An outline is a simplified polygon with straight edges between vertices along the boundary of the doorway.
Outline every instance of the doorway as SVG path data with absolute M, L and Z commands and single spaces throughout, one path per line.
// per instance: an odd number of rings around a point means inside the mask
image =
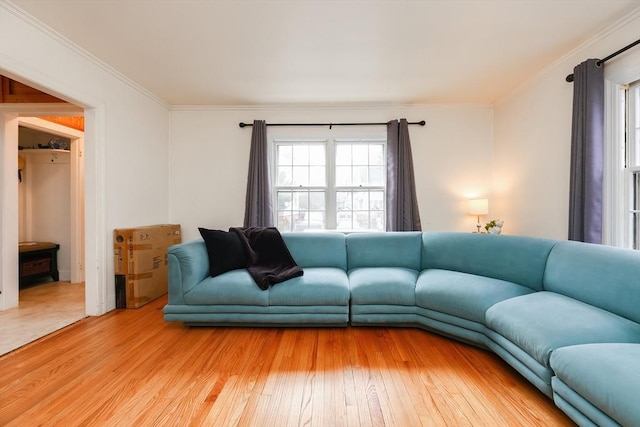
M 18 234 L 20 251 L 29 250 L 40 242 L 53 242 L 61 248 L 56 251 L 58 261 L 55 276 L 35 277 L 30 280 L 21 277 L 25 270 L 21 264 L 17 307 L 0 312 L 2 339 L 0 343 L 0 355 L 10 351 L 86 317 L 85 302 L 84 251 L 84 132 L 53 122 L 50 117 L 45 120 L 38 117 L 20 116 L 17 121 L 18 127 L 18 145 L 14 154 L 18 159 Z
M 109 282 L 108 271 L 109 250 L 107 250 L 106 185 L 106 105 L 100 100 L 84 92 L 79 93 L 74 86 L 66 88 L 67 92 L 51 91 L 59 99 L 74 103 L 19 103 L 0 103 L 0 311 L 5 310 L 18 305 L 18 253 L 14 250 L 18 245 L 18 179 L 17 175 L 18 119 L 22 117 L 47 116 L 65 116 L 84 115 L 85 150 L 84 155 L 84 243 L 85 313 L 89 316 L 97 316 L 106 313 L 113 303 L 109 304 L 107 286 Z M 31 81 L 3 68 L 0 73 L 34 87 L 45 88 L 45 83 L 39 80 L 39 75 L 31 75 Z M 72 96 L 69 91 L 76 94 Z
M 20 170 L 19 189 L 19 242 L 54 241 L 60 245 L 58 260 L 61 280 L 75 283 L 84 282 L 84 132 L 36 117 L 20 117 L 18 121 L 19 127 L 19 138 L 18 155 L 23 161 L 24 170 Z

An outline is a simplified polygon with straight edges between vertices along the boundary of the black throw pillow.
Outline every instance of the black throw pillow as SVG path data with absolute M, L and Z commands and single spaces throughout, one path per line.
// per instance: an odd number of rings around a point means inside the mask
M 215 277 L 231 270 L 246 268 L 248 263 L 243 245 L 238 235 L 233 232 L 227 232 L 220 230 L 211 230 L 203 228 L 199 228 L 200 233 L 205 243 L 208 253 L 210 269 L 210 276 Z

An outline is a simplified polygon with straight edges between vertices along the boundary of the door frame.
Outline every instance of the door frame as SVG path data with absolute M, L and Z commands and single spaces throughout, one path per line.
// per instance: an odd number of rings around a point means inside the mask
M 105 249 L 106 231 L 105 134 L 105 106 L 101 105 L 93 108 L 84 108 L 85 125 L 84 140 L 85 144 L 84 167 L 84 262 L 85 284 L 85 310 L 87 315 L 101 315 L 107 312 L 107 254 Z M 0 152 L 0 194 L 2 194 L 2 204 L 0 208 L 0 226 L 2 233 L 0 240 L 0 310 L 18 306 L 18 230 L 18 197 L 17 162 L 17 128 L 20 117 L 82 114 L 83 109 L 74 105 L 46 104 L 1 104 L 0 109 L 0 137 L 2 141 Z

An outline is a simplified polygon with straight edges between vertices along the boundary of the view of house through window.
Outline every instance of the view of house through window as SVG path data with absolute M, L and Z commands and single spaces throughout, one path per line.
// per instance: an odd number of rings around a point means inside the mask
M 347 231 L 356 230 L 385 231 L 386 157 L 386 139 L 320 139 L 275 140 L 275 180 L 275 209 L 276 225 L 280 231 L 298 231 L 332 229 Z

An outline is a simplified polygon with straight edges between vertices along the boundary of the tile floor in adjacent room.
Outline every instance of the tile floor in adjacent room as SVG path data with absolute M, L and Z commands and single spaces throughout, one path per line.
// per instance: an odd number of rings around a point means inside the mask
M 13 308 L 0 312 L 0 355 L 5 354 L 86 317 L 84 283 L 54 282 L 48 282 L 31 286 L 20 290 L 19 299 L 19 307 Z

